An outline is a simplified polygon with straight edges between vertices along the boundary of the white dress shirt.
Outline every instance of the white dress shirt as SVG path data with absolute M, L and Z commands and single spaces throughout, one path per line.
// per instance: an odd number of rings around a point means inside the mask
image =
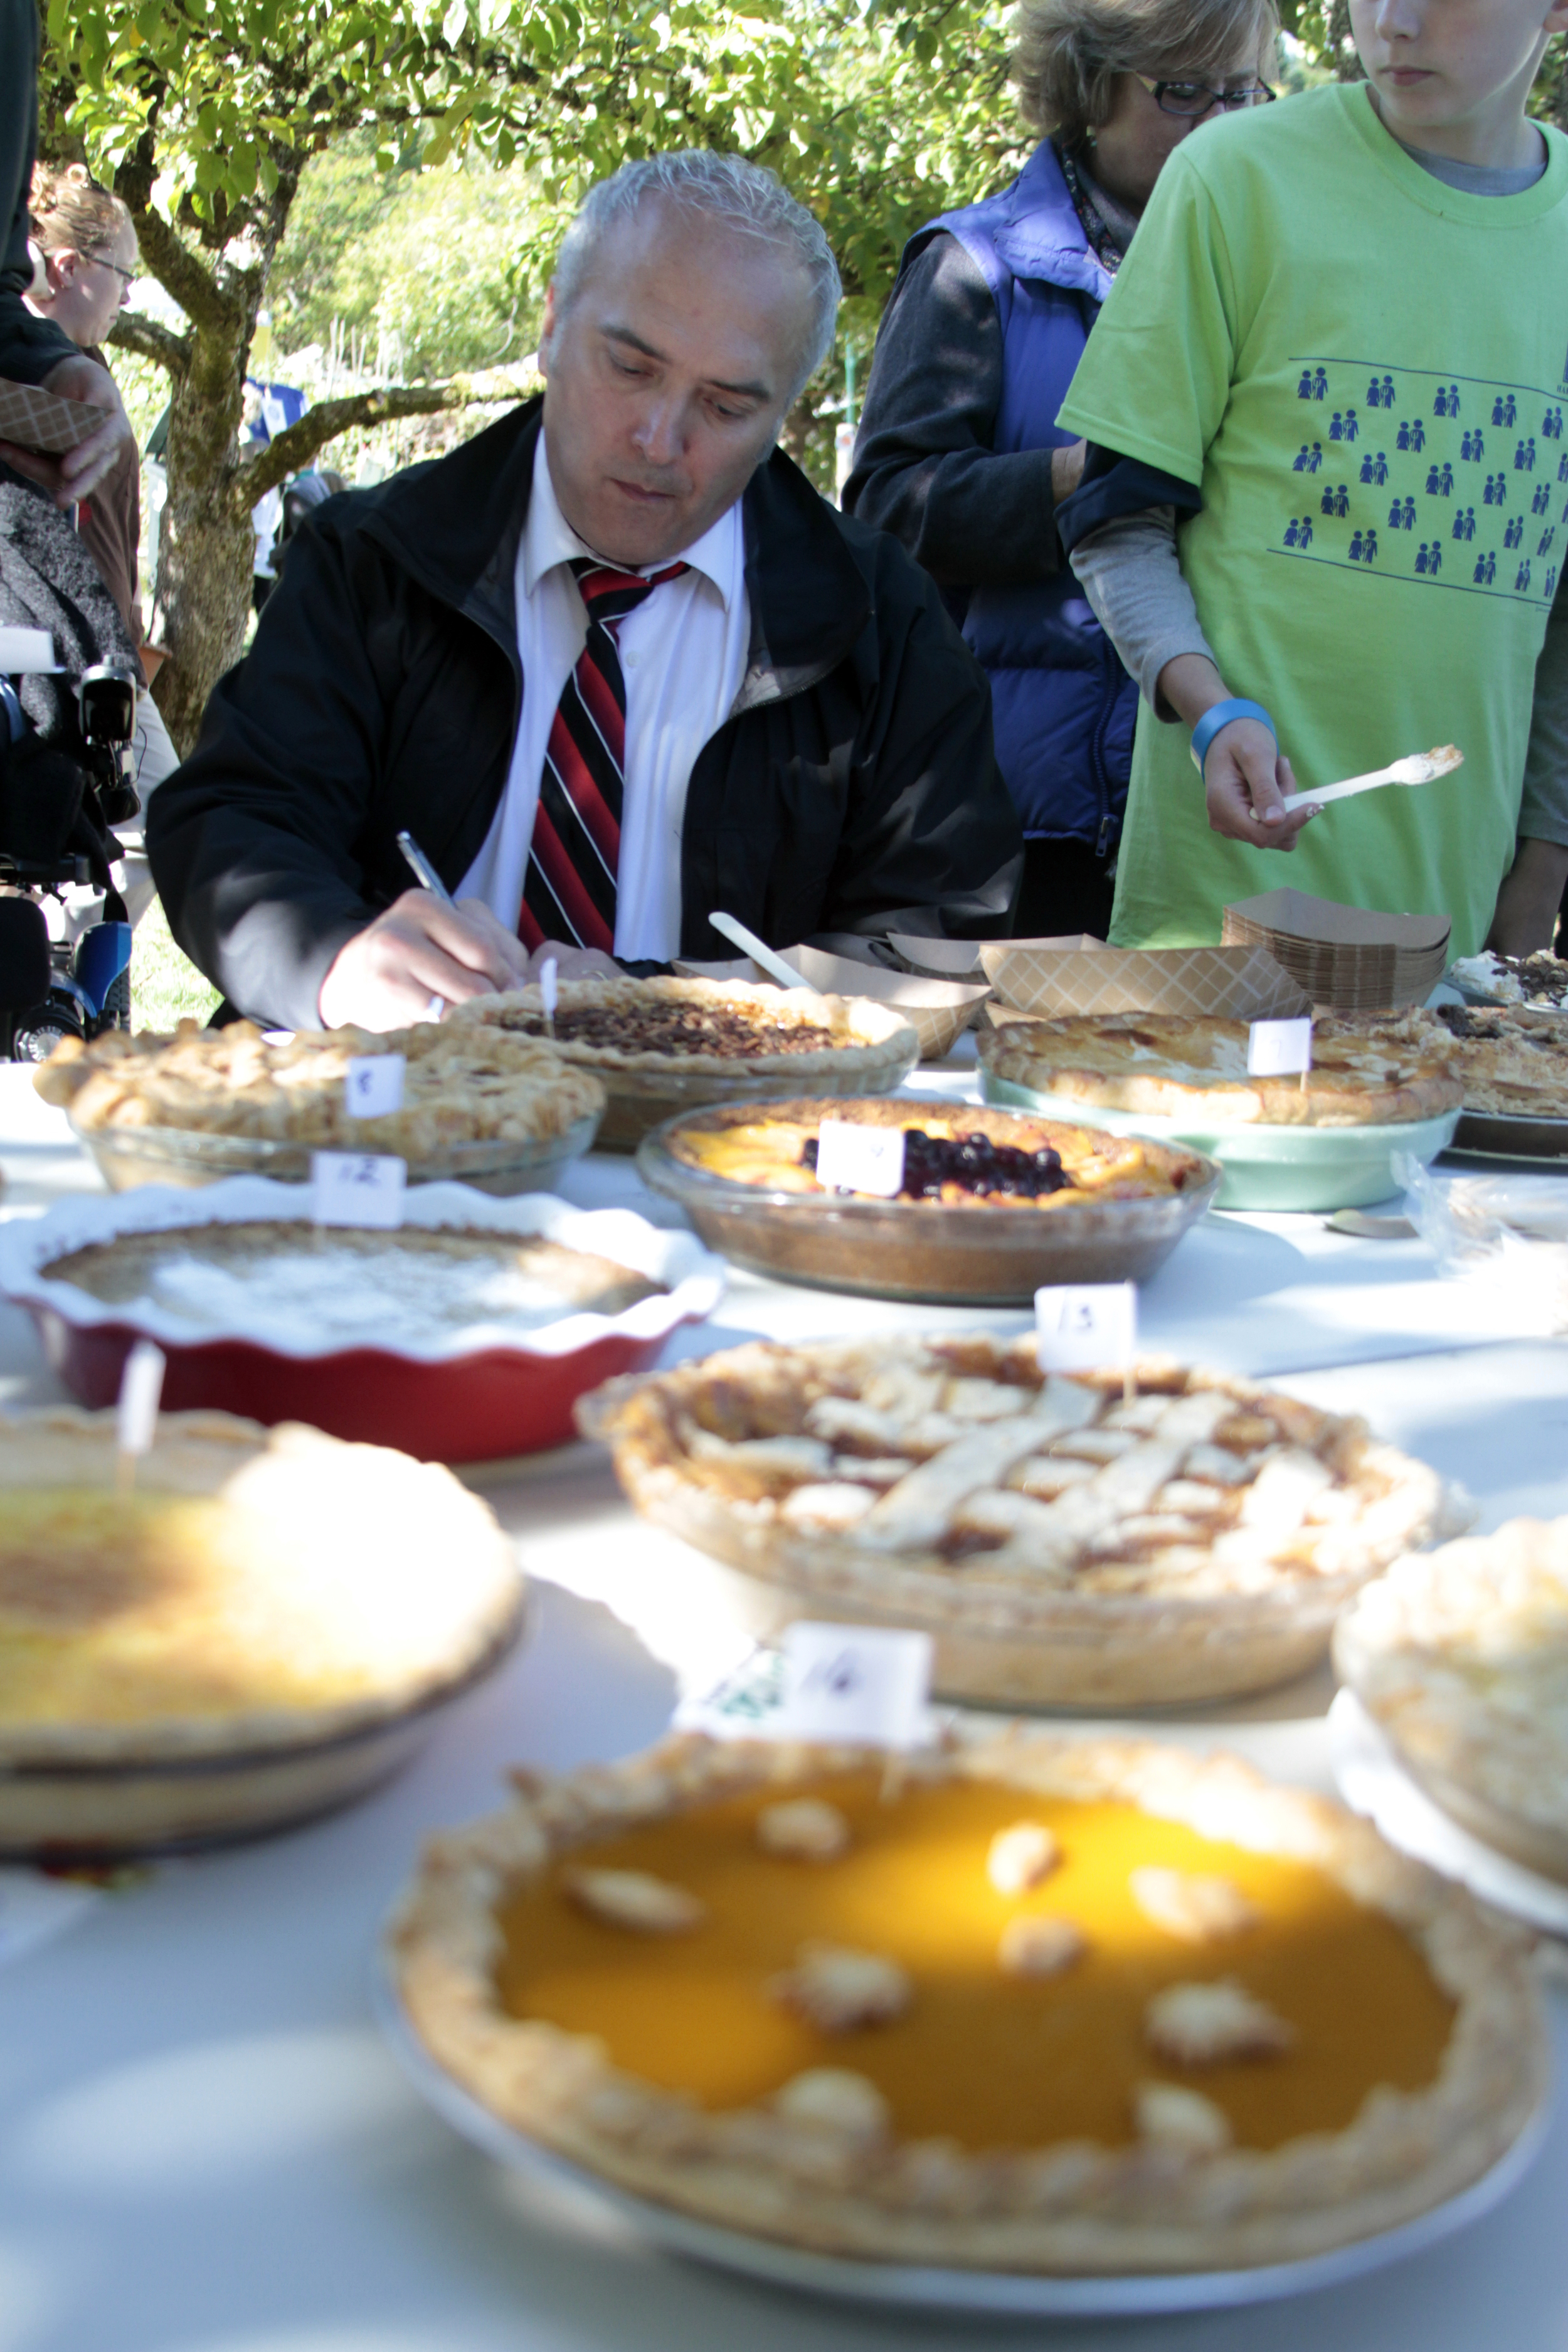
M 751 636 L 741 509 L 738 501 L 679 557 L 691 568 L 678 580 L 662 584 L 618 625 L 616 635 L 626 689 L 626 774 L 618 866 L 615 948 L 618 958 L 671 960 L 679 948 L 681 843 L 688 782 L 700 750 L 729 716 L 745 673 Z M 605 562 L 567 523 L 556 501 L 541 431 L 536 446 L 531 501 L 516 562 L 515 599 L 524 693 L 509 776 L 487 839 L 456 895 L 479 897 L 509 929 L 516 929 L 547 743 L 561 693 L 586 643 L 588 618 L 568 562 L 584 556 Z M 640 570 L 654 572 L 678 558 L 667 557 Z

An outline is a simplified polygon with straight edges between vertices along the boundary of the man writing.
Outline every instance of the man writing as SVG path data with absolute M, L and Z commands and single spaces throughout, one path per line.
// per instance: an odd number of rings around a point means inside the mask
M 726 908 L 779 945 L 824 930 L 994 934 L 1005 929 L 1020 861 L 1016 824 L 994 764 L 987 688 L 929 585 L 893 542 L 835 514 L 773 445 L 780 421 L 830 341 L 839 283 L 822 230 L 771 176 L 734 159 L 691 152 L 630 165 L 592 192 L 563 245 L 540 336 L 546 394 L 437 464 L 321 509 L 300 536 L 249 656 L 215 691 L 196 752 L 153 802 L 148 849 L 176 939 L 237 1006 L 280 1024 L 395 1026 L 446 1003 L 517 984 L 544 950 L 637 962 L 726 952 L 706 918 Z M 459 905 L 408 889 L 395 836 L 412 831 Z

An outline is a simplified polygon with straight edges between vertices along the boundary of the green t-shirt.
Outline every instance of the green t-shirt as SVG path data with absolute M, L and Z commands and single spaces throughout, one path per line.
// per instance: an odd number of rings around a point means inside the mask
M 1111 937 L 1120 945 L 1171 946 L 1217 940 L 1226 902 L 1284 884 L 1373 909 L 1451 913 L 1456 955 L 1479 950 L 1512 856 L 1538 657 L 1568 533 L 1568 139 L 1549 129 L 1546 173 L 1523 194 L 1492 198 L 1451 189 L 1422 169 L 1384 130 L 1363 85 L 1331 87 L 1204 128 L 1168 163 L 1060 411 L 1064 427 L 1201 487 L 1204 507 L 1180 531 L 1181 563 L 1229 690 L 1268 707 L 1303 791 L 1452 741 L 1466 756 L 1461 770 L 1421 790 L 1387 789 L 1327 807 L 1288 863 L 1212 833 L 1185 729 L 1141 708 Z

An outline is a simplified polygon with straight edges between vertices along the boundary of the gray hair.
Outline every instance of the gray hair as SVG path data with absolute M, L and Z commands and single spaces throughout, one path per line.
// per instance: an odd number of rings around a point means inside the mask
M 831 349 L 842 287 L 833 252 L 822 226 L 772 172 L 738 156 L 689 149 L 627 163 L 592 187 L 566 233 L 556 260 L 554 284 L 557 310 L 563 311 L 579 296 L 605 236 L 616 226 L 635 216 L 647 202 L 663 199 L 789 253 L 806 278 L 812 301 L 812 328 L 789 394 L 792 403 Z

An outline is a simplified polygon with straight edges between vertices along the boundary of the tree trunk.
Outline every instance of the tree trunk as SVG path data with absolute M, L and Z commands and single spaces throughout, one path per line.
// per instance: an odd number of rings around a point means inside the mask
M 253 322 L 237 311 L 228 332 L 211 325 L 195 332 L 189 369 L 174 382 L 166 464 L 169 491 L 161 523 L 157 592 L 171 656 L 159 673 L 155 697 L 171 735 L 184 756 L 193 749 L 205 703 L 217 678 L 240 656 L 250 603 L 255 536 L 247 514 L 233 501 L 245 365 Z

